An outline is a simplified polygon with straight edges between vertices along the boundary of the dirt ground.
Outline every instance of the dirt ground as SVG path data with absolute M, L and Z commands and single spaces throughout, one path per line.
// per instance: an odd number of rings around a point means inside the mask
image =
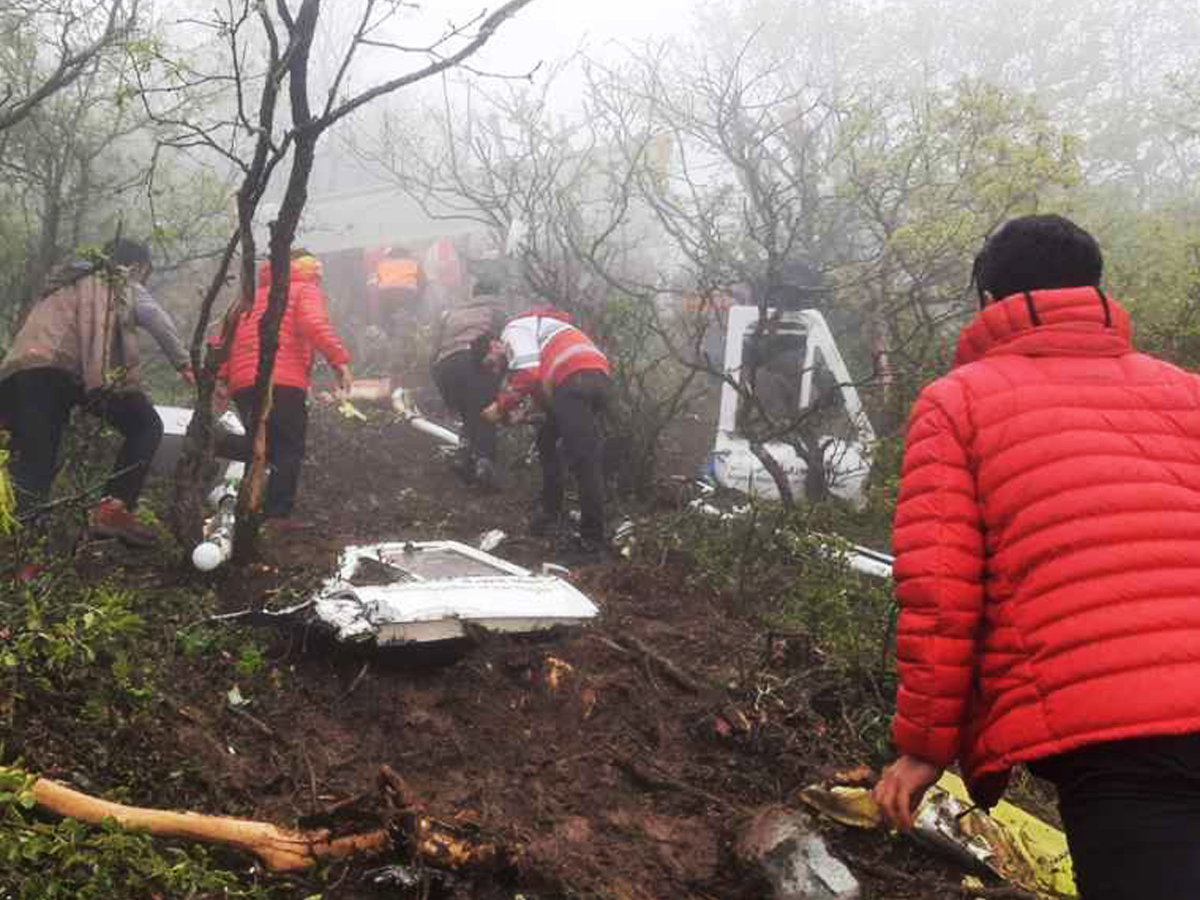
M 832 768 L 870 762 L 843 726 L 840 710 L 854 695 L 824 676 L 819 661 L 801 641 L 771 640 L 760 624 L 687 587 L 683 566 L 671 558 L 643 564 L 618 558 L 572 569 L 571 579 L 603 609 L 595 625 L 531 639 L 489 637 L 434 658 L 342 647 L 306 629 L 228 623 L 215 627 L 263 647 L 266 663 L 255 672 L 239 667 L 237 653 L 185 654 L 175 634 L 211 630 L 188 608 L 163 610 L 162 661 L 171 674 L 154 729 L 114 722 L 103 732 L 59 727 L 52 711 L 34 712 L 22 724 L 18 749 L 30 768 L 100 791 L 127 785 L 129 801 L 347 832 L 375 828 L 387 818 L 378 785 L 381 766 L 399 773 L 413 806 L 468 840 L 502 848 L 491 861 L 450 873 L 429 869 L 417 889 L 379 884 L 380 868 L 407 860 L 403 846 L 374 858 L 331 864 L 322 875 L 287 876 L 285 893 L 350 899 L 409 896 L 747 900 L 768 896 L 767 884 L 736 860 L 732 847 L 750 813 L 771 803 L 799 807 L 796 792 Z M 161 609 L 184 586 L 211 589 L 222 612 L 236 612 L 259 600 L 276 609 L 306 598 L 346 544 L 382 540 L 451 538 L 475 545 L 483 532 L 502 528 L 509 536 L 494 553 L 530 568 L 556 559 L 552 545 L 523 536 L 537 472 L 517 461 L 526 440 L 507 439 L 507 480 L 499 494 L 478 494 L 459 481 L 430 438 L 380 412 L 364 423 L 318 408 L 313 415 L 297 517 L 311 528 L 266 536 L 261 565 L 202 576 L 180 565 L 102 545 L 82 554 L 84 564 L 115 571 Z M 822 830 L 872 898 L 958 898 L 961 873 L 905 840 L 822 822 Z M 701 462 L 708 430 L 694 424 L 666 456 L 669 469 L 691 475 Z M 619 504 L 612 517 L 645 516 L 670 499 L 665 495 Z M 247 872 L 254 860 L 230 852 L 227 865 Z M 250 703 L 235 710 L 226 700 L 234 685 Z

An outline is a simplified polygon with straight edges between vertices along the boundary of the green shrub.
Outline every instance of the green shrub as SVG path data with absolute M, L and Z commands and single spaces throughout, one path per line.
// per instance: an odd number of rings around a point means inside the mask
M 0 657 L 0 665 L 11 672 L 18 672 L 50 689 L 64 690 L 77 683 L 90 681 L 96 666 L 103 666 L 123 686 L 131 685 L 134 669 L 129 662 L 129 650 L 143 631 L 143 619 L 132 610 L 133 598 L 129 593 L 102 586 L 94 587 L 77 586 L 79 591 L 73 596 L 69 585 L 62 590 L 24 590 L 24 604 L 0 608 L 0 617 L 10 636 Z
M 8 900 L 159 900 L 164 897 L 217 898 L 265 898 L 270 895 L 260 887 L 243 887 L 234 875 L 214 867 L 203 847 L 181 848 L 159 844 L 148 836 L 124 830 L 113 821 L 97 827 L 69 819 L 50 824 L 36 819 L 32 789 L 35 778 L 18 768 L 0 766 L 0 892 Z

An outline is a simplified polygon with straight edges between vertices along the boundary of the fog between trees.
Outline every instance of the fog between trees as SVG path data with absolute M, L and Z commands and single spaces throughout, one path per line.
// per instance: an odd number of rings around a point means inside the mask
M 237 291 L 210 281 L 214 260 L 243 258 L 242 282 L 253 276 L 246 253 L 265 253 L 268 220 L 306 200 L 295 239 L 315 241 L 339 226 L 327 197 L 361 188 L 397 190 L 446 223 L 446 233 L 475 230 L 506 259 L 521 292 L 572 308 L 609 343 L 622 369 L 623 408 L 649 422 L 668 420 L 686 404 L 703 338 L 661 322 L 662 310 L 725 298 L 762 299 L 805 272 L 820 288 L 808 298 L 829 317 L 884 435 L 894 432 L 916 388 L 946 363 L 952 329 L 971 308 L 969 265 L 983 238 L 1007 217 L 1037 210 L 1068 213 L 1098 235 L 1107 253 L 1107 286 L 1131 305 L 1145 346 L 1192 365 L 1197 243 L 1195 171 L 1200 92 L 1189 64 L 1200 22 L 1165 0 L 1071 0 L 1050 6 L 1029 0 L 850 2 L 771 0 L 701 2 L 669 33 L 589 41 L 584 13 L 562 8 L 552 35 L 524 27 L 522 15 L 492 32 L 487 54 L 449 66 L 447 59 L 481 35 L 474 11 L 452 22 L 393 3 L 253 4 L 230 2 L 199 15 L 180 4 L 41 2 L 6 6 L 0 49 L 0 163 L 4 170 L 0 219 L 0 282 L 10 326 L 53 266 L 115 234 L 152 235 L 159 260 L 156 288 L 190 329 L 207 294 L 215 316 Z M 301 13 L 314 15 L 315 30 L 306 68 L 309 119 L 295 117 L 295 71 L 270 76 L 272 45 L 284 46 Z M 294 159 L 318 123 L 310 177 Z M 444 63 L 445 69 L 376 94 L 375 88 Z M 277 107 L 264 122 L 263 88 L 279 90 Z M 762 436 L 791 436 L 790 423 L 765 422 Z

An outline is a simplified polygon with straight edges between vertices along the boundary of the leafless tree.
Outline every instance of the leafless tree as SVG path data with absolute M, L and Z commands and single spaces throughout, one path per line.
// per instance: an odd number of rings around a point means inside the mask
M 200 535 L 200 485 L 213 447 L 212 400 L 217 370 L 228 351 L 234 317 L 225 316 L 220 341 L 206 348 L 205 336 L 234 258 L 240 261 L 240 306 L 250 305 L 254 293 L 255 215 L 279 167 L 288 166 L 280 206 L 268 229 L 271 285 L 267 311 L 261 323 L 256 412 L 248 426 L 255 452 L 239 497 L 234 559 L 242 562 L 255 556 L 266 476 L 265 456 L 266 424 L 271 402 L 270 383 L 289 286 L 289 254 L 307 197 L 308 183 L 318 142 L 329 129 L 371 101 L 463 64 L 493 37 L 499 27 L 532 0 L 512 0 L 468 22 L 449 25 L 441 36 L 423 46 L 404 46 L 389 39 L 385 27 L 402 10 L 403 4 L 365 0 L 355 8 L 354 24 L 320 100 L 314 100 L 312 47 L 322 15 L 331 4 L 317 0 L 266 3 L 228 0 L 223 8 L 201 23 L 225 49 L 212 60 L 211 70 L 164 59 L 168 76 L 161 85 L 143 85 L 142 97 L 161 128 L 170 130 L 163 143 L 180 150 L 215 154 L 240 173 L 241 183 L 236 196 L 237 224 L 220 254 L 217 269 L 203 299 L 192 343 L 193 366 L 199 372 L 198 399 L 177 481 L 173 518 L 176 533 L 190 545 Z M 350 92 L 348 77 L 355 59 L 368 47 L 417 62 L 398 75 Z M 183 120 L 156 111 L 157 100 L 181 90 L 231 94 L 231 100 L 215 103 L 213 118 Z
M 616 146 L 620 138 L 588 97 L 579 113 L 564 114 L 551 99 L 570 69 L 589 65 L 578 55 L 549 67 L 534 83 L 507 83 L 487 88 L 444 84 L 441 108 L 423 111 L 422 120 L 436 122 L 431 134 L 412 127 L 410 118 L 387 117 L 378 136 L 358 141 L 358 153 L 415 198 L 430 216 L 473 221 L 487 229 L 506 256 L 520 285 L 511 289 L 573 313 L 609 356 L 616 393 L 615 429 L 625 458 L 624 479 L 628 489 L 643 489 L 653 478 L 661 435 L 693 398 L 696 371 L 682 365 L 661 338 L 656 300 L 660 292 L 661 243 L 653 217 L 636 196 L 640 170 L 654 168 L 652 136 L 642 135 L 637 146 Z
M 625 138 L 617 145 L 636 147 L 642 134 L 667 134 L 676 150 L 669 177 L 641 178 L 639 193 L 683 257 L 700 297 L 734 294 L 740 285 L 759 307 L 758 337 L 770 343 L 775 319 L 767 310 L 799 305 L 816 308 L 828 319 L 855 374 L 855 388 L 874 387 L 876 412 L 906 405 L 912 394 L 888 389 L 911 372 L 911 384 L 928 372 L 930 352 L 945 344 L 945 321 L 963 313 L 971 257 L 979 242 L 997 223 L 1068 184 L 1077 174 L 1073 147 L 1033 105 L 1000 91 L 967 82 L 951 89 L 909 93 L 878 85 L 866 90 L 794 82 L 794 63 L 786 53 L 766 50 L 758 30 L 725 50 L 670 43 L 644 47 L 594 81 L 591 97 L 622 99 L 603 108 Z M 759 360 L 749 359 L 736 382 L 743 412 L 739 427 L 787 503 L 791 493 L 767 447 L 776 442 L 789 443 L 806 464 L 810 500 L 828 495 L 827 443 L 814 427 L 827 411 L 818 407 L 772 411 L 758 388 Z
M 0 13 L 0 27 L 6 36 L 0 41 L 0 56 L 9 80 L 0 90 L 0 134 L 24 120 L 43 102 L 87 73 L 102 55 L 132 32 L 138 20 L 139 2 L 135 0 L 11 0 Z

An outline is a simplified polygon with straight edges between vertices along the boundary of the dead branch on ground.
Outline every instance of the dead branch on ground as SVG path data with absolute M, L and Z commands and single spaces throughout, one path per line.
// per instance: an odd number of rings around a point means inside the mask
M 290 871 L 308 868 L 321 860 L 337 859 L 362 853 L 378 852 L 391 846 L 391 836 L 386 829 L 331 839 L 325 831 L 305 832 L 285 830 L 269 823 L 225 817 L 127 806 L 85 794 L 43 777 L 34 784 L 33 791 L 38 805 L 56 814 L 95 824 L 111 818 L 127 829 L 145 832 L 155 836 L 174 837 L 224 844 L 249 851 L 273 871 Z

